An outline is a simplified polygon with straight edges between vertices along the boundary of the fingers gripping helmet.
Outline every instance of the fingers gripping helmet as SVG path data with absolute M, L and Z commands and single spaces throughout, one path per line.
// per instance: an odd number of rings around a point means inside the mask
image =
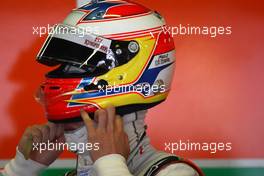
M 159 14 L 131 1 L 109 0 L 103 1 L 94 1 L 72 11 L 63 23 L 55 25 L 52 31 L 46 40 L 37 57 L 37 61 L 48 66 L 56 66 L 56 69 L 46 74 L 46 79 L 41 88 L 44 99 L 44 106 L 48 120 L 55 122 L 67 121 L 71 122 L 80 119 L 79 110 L 84 109 L 91 114 L 99 108 L 104 108 L 110 104 L 117 106 L 117 112 L 121 115 L 144 109 L 148 109 L 156 105 L 165 100 L 169 92 L 174 68 L 175 56 L 174 44 L 169 32 L 165 30 L 165 23 L 163 18 Z

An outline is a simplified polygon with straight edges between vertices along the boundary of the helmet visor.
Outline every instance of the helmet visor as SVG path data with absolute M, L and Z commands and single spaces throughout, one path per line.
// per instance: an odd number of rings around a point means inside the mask
M 37 56 L 37 61 L 43 64 L 50 66 L 54 66 L 62 64 L 68 64 L 76 66 L 90 72 L 94 72 L 98 68 L 106 70 L 110 70 L 115 67 L 122 65 L 126 63 L 134 57 L 139 51 L 139 47 L 137 42 L 133 41 L 122 41 L 112 40 L 89 33 L 81 32 L 79 28 L 68 26 L 63 24 L 59 24 L 54 27 L 52 33 L 48 37 L 42 47 Z

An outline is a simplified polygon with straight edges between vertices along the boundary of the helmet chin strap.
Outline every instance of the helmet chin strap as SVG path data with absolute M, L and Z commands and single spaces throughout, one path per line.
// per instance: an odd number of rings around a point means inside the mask
M 75 149 L 77 150 L 71 150 L 76 148 L 70 148 L 71 152 L 74 152 L 78 157 L 76 167 L 78 173 L 84 172 L 91 176 L 95 175 L 95 174 L 92 168 L 93 162 L 89 154 L 89 151 L 85 150 L 84 146 L 79 146 L 80 143 L 84 144 L 88 143 L 88 135 L 87 130 L 85 126 L 82 127 L 76 130 L 68 132 L 65 132 L 65 136 L 66 142 L 68 145 L 75 145 L 79 147 Z
M 88 152 L 85 149 L 84 145 L 81 144 L 86 144 L 88 142 L 87 135 L 88 137 L 87 131 L 85 126 L 83 126 L 73 131 L 65 132 L 64 134 L 66 141 L 66 142 L 68 145 L 69 146 L 73 146 L 68 148 L 70 151 L 78 154 L 84 155 Z

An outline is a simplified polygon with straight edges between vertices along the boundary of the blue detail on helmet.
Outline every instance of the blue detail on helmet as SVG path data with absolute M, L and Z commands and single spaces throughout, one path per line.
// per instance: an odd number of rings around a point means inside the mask
M 91 11 L 84 19 L 84 21 L 89 20 L 99 20 L 104 19 L 104 16 L 109 8 L 112 7 L 122 4 L 124 3 L 118 2 L 101 1 L 97 1 L 99 2 L 93 2 L 83 6 L 78 9 L 83 10 L 87 10 Z

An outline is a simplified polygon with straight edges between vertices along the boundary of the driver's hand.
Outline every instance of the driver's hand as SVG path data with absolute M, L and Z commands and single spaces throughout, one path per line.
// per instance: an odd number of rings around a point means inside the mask
M 49 166 L 52 162 L 56 160 L 62 152 L 62 150 L 56 150 L 56 148 L 53 150 L 49 150 L 47 149 L 40 152 L 40 144 L 43 143 L 42 148 L 43 150 L 44 143 L 50 142 L 51 143 L 63 143 L 65 142 L 64 135 L 64 129 L 63 125 L 54 124 L 49 122 L 49 123 L 42 125 L 35 125 L 26 129 L 21 139 L 18 146 L 18 150 L 24 155 L 25 159 L 30 159 L 42 164 Z M 38 145 L 38 149 L 37 151 L 37 147 L 33 147 Z
M 95 118 L 97 122 L 96 126 L 95 124 L 96 122 L 90 119 L 89 115 L 83 110 L 81 110 L 81 115 L 84 121 L 88 131 L 88 141 L 91 143 L 99 143 L 99 150 L 95 151 L 95 150 L 90 151 L 91 157 L 94 162 L 98 159 L 104 156 L 111 154 L 119 154 L 126 158 L 127 159 L 129 155 L 130 150 L 128 140 L 127 134 L 125 132 L 123 128 L 123 122 L 120 116 L 116 115 L 115 110 L 116 109 L 112 106 L 104 110 L 102 109 L 98 110 L 95 114 Z

